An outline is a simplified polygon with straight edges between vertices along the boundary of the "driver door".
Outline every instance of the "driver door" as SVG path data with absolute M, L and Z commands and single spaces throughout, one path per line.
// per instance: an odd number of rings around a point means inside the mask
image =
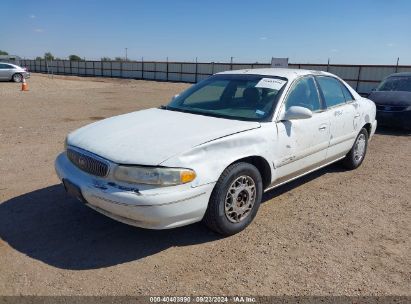
M 310 109 L 313 113 L 312 117 L 307 119 L 289 120 L 285 120 L 277 121 L 278 143 L 276 146 L 274 165 L 277 173 L 277 179 L 274 184 L 279 184 L 287 180 L 291 179 L 319 166 L 325 162 L 327 150 L 330 138 L 330 124 L 329 113 L 327 112 L 320 97 L 316 82 L 312 76 L 306 76 L 297 80 L 290 89 L 280 112 L 280 116 L 284 113 L 292 106 L 298 106 Z

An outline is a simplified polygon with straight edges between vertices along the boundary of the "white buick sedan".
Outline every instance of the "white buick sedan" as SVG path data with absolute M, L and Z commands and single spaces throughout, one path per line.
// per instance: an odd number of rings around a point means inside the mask
M 361 165 L 366 154 L 368 142 L 376 130 L 376 109 L 373 102 L 358 95 L 347 83 L 330 73 L 313 71 L 288 69 L 252 69 L 219 73 L 193 86 L 174 98 L 168 105 L 109 118 L 81 128 L 67 135 L 65 151 L 58 156 L 55 163 L 56 172 L 63 183 L 66 191 L 97 211 L 116 220 L 135 226 L 156 229 L 164 229 L 186 225 L 203 220 L 208 227 L 223 235 L 232 235 L 244 229 L 256 216 L 264 192 L 339 160 L 349 169 L 354 169 Z

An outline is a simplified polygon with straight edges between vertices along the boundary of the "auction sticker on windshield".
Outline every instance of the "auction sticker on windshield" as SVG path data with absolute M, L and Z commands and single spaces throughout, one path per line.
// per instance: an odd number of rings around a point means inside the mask
M 286 82 L 285 80 L 270 78 L 263 78 L 254 86 L 257 88 L 265 88 L 277 90 L 277 91 L 281 89 L 282 87 Z

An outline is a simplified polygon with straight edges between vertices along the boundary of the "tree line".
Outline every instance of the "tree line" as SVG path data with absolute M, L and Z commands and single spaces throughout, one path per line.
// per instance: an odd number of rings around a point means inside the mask
M 51 52 L 47 52 L 42 56 L 38 56 L 34 59 L 39 60 L 44 60 L 48 61 L 57 60 L 64 60 L 64 59 L 57 57 L 55 57 Z M 123 57 L 114 57 L 114 59 L 113 59 L 109 57 L 103 57 L 99 60 L 104 61 L 130 61 L 130 60 Z M 82 58 L 78 55 L 73 54 L 68 56 L 68 60 L 73 61 L 83 61 L 87 60 L 84 57 Z M 9 55 L 9 53 L 5 51 L 1 50 L 0 51 L 0 55 Z
M 64 59 L 57 57 L 56 57 L 50 52 L 46 52 L 42 57 L 37 55 L 36 60 L 45 60 L 49 61 L 56 60 L 64 60 Z M 129 61 L 129 60 L 123 57 L 116 57 L 113 59 L 109 57 L 101 57 L 100 61 Z M 68 60 L 73 61 L 85 61 L 86 59 L 74 54 L 68 56 Z

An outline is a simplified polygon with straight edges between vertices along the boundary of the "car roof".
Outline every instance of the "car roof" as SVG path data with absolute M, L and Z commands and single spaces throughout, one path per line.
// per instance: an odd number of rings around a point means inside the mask
M 400 77 L 411 77 L 411 72 L 402 72 L 398 73 L 391 74 L 387 77 L 393 77 L 391 76 Z
M 290 80 L 306 75 L 316 75 L 331 76 L 335 77 L 335 75 L 327 72 L 322 71 L 310 70 L 299 69 L 281 68 L 262 68 L 260 69 L 252 69 L 234 70 L 221 72 L 216 74 L 251 74 L 256 75 L 275 76 L 287 78 L 289 80 Z

